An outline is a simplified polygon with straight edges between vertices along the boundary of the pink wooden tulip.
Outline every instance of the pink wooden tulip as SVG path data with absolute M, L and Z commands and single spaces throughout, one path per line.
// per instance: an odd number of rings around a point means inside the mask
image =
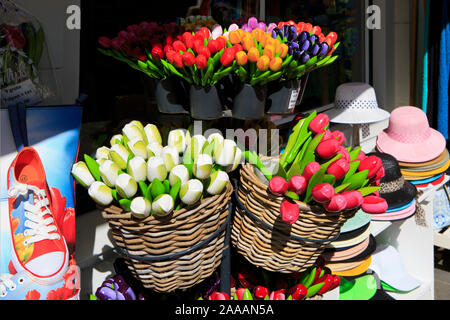
M 319 133 L 323 132 L 325 128 L 330 122 L 328 115 L 321 113 L 322 114 L 318 114 L 314 119 L 313 118 L 309 125 L 309 129 L 315 133 Z
M 335 193 L 333 186 L 327 183 L 323 183 L 316 185 L 312 190 L 312 196 L 315 201 L 319 203 L 326 203 L 328 202 L 334 197 Z
M 388 209 L 388 205 L 385 199 L 375 196 L 365 196 L 362 205 L 362 210 L 367 213 L 372 214 L 380 214 L 385 213 Z
M 345 210 L 347 206 L 347 202 L 345 197 L 341 195 L 338 194 L 334 196 L 331 199 L 329 203 L 324 203 L 323 205 L 326 211 L 331 212 L 339 212 Z
M 369 179 L 375 176 L 377 173 L 382 167 L 382 160 L 379 158 L 375 156 L 369 156 L 361 162 L 358 168 L 359 171 L 369 170 L 368 177 Z
M 331 132 L 332 131 L 326 130 L 325 129 L 324 135 L 321 141 L 322 142 L 333 138 L 333 136 Z
M 338 149 L 337 155 L 338 154 L 342 154 L 342 155 L 341 159 L 345 159 L 346 161 L 350 163 L 351 159 L 350 160 L 350 155 L 347 149 L 342 146 L 341 145 Z
M 307 186 L 307 183 L 306 178 L 300 175 L 294 175 L 290 180 L 288 184 L 288 188 L 289 190 L 294 192 L 299 195 L 303 194 L 306 190 Z
M 309 162 L 305 167 L 303 173 L 304 178 L 305 176 L 306 181 L 309 181 L 314 174 L 321 169 L 321 167 L 319 163 L 315 162 Z
M 291 225 L 295 223 L 298 220 L 300 211 L 298 205 L 295 203 L 290 202 L 286 200 L 284 200 L 280 208 L 282 220 L 286 223 L 290 224 Z
M 316 150 L 318 155 L 323 159 L 329 159 L 336 155 L 340 146 L 339 143 L 336 139 L 330 139 L 319 143 Z
M 328 174 L 332 175 L 338 180 L 342 179 L 347 173 L 349 171 L 350 167 L 349 163 L 344 159 L 341 158 L 332 163 L 328 168 L 327 171 Z
M 348 210 L 355 209 L 361 206 L 363 202 L 364 199 L 360 191 L 354 190 L 356 191 L 349 191 L 342 193 L 342 196 L 346 199 L 347 203 L 346 209 Z
M 343 145 L 346 140 L 344 133 L 343 133 L 340 131 L 337 130 L 332 132 L 331 133 L 333 137 L 333 138 L 337 139 L 340 145 Z
M 236 291 L 236 295 L 239 301 L 240 300 L 245 300 L 243 299 L 244 295 L 246 289 L 244 288 L 238 288 Z
M 288 188 L 288 184 L 284 178 L 278 176 L 274 176 L 269 182 L 269 188 L 272 193 L 279 196 L 283 195 L 287 192 Z
M 372 179 L 374 180 L 372 181 L 377 181 L 384 177 L 385 175 L 385 171 L 384 167 L 381 167 L 381 168 Z
M 360 152 L 356 160 L 356 161 L 360 161 L 360 162 L 366 159 L 367 157 L 363 151 L 360 151 Z

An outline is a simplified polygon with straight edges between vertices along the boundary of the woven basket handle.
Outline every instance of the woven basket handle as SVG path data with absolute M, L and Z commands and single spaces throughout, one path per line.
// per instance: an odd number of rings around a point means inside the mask
M 235 198 L 239 207 L 244 210 L 247 215 L 254 220 L 272 231 L 277 231 L 294 240 L 305 242 L 319 243 L 330 242 L 337 240 L 340 235 L 339 231 L 336 236 L 330 239 L 319 240 L 317 239 L 308 239 L 288 234 L 280 230 L 276 229 L 272 226 L 263 221 L 257 217 L 251 212 L 247 209 L 245 205 L 240 201 L 237 191 L 238 191 L 237 181 L 233 179 L 233 183 L 235 184 L 234 192 Z
M 198 249 L 203 247 L 220 234 L 227 226 L 230 222 L 231 212 L 231 205 L 229 202 L 228 207 L 229 213 L 225 222 L 210 236 L 206 239 L 200 243 L 186 250 L 162 256 L 149 256 L 151 255 L 143 256 L 139 256 L 133 255 L 129 253 L 121 247 L 117 245 L 113 238 L 112 240 L 112 244 L 118 249 L 118 252 L 125 256 L 139 261 L 148 262 L 162 261 L 179 258 L 181 256 L 186 255 Z

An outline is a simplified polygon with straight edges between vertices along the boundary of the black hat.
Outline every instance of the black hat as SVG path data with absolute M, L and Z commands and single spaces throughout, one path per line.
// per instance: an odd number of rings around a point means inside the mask
M 401 172 L 398 161 L 391 154 L 375 152 L 367 155 L 368 156 L 375 156 L 381 159 L 385 173 L 384 177 L 380 179 L 381 184 L 380 185 L 381 189 L 379 191 L 380 197 L 386 200 L 389 209 L 399 208 L 413 201 L 417 194 L 417 190 L 415 186 L 409 182 L 405 180 Z

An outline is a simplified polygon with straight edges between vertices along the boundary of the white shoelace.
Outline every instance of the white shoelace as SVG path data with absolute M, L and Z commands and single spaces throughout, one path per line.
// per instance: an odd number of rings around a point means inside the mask
M 31 190 L 38 200 L 33 197 L 34 205 L 32 205 L 28 202 L 24 203 L 25 215 L 27 219 L 24 224 L 28 228 L 24 232 L 24 236 L 29 237 L 24 241 L 24 245 L 27 246 L 33 243 L 47 239 L 51 240 L 60 239 L 59 234 L 50 232 L 58 230 L 57 228 L 53 223 L 54 219 L 50 217 L 44 219 L 44 216 L 51 213 L 48 207 L 49 202 L 46 196 L 45 190 L 43 190 L 31 185 L 21 184 L 16 184 L 8 190 L 8 197 L 14 197 L 21 195 L 26 196 Z
M 7 295 L 7 290 L 14 290 L 16 286 L 16 284 L 11 280 L 12 276 L 11 274 L 3 274 L 5 275 L 0 275 L 0 297 L 3 297 Z

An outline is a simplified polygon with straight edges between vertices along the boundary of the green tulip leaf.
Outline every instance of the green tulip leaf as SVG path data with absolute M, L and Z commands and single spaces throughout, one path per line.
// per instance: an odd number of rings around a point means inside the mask
M 145 197 L 145 194 L 146 196 L 148 186 L 147 185 L 144 181 L 139 181 L 138 184 L 139 187 L 143 196 Z
M 360 162 L 361 161 L 353 161 L 355 162 L 351 162 L 350 165 L 349 171 L 348 171 L 343 180 L 343 183 L 347 183 L 349 179 L 353 176 L 358 169 Z
M 335 188 L 335 193 L 340 193 L 344 191 L 349 187 L 351 186 L 351 183 L 345 183 L 347 184 L 343 184 Z
M 169 193 L 172 198 L 173 198 L 174 202 L 176 202 L 178 197 L 181 186 L 181 182 L 179 179 L 171 188 Z
M 118 202 L 120 199 L 120 195 L 119 197 L 117 190 L 115 189 L 110 190 L 112 191 L 112 195 L 114 199 Z
M 86 154 L 85 153 L 84 158 L 85 162 L 89 170 L 94 178 L 98 181 L 102 181 L 101 178 L 99 170 L 99 164 L 93 158 Z
M 325 174 L 323 179 L 323 183 L 328 183 L 333 186 L 334 186 L 334 185 L 336 181 L 336 180 L 335 176 L 327 174 Z
M 381 189 L 379 188 L 381 187 L 364 187 L 366 188 L 362 188 L 357 191 L 360 191 L 363 197 L 364 197 L 373 193 Z
M 288 191 L 283 195 L 291 199 L 296 200 L 298 201 L 299 199 L 299 195 L 294 192 L 290 191 Z
M 367 178 L 369 172 L 368 170 L 364 170 L 355 174 L 348 179 L 347 183 L 350 183 L 351 185 L 348 189 L 349 191 L 353 190 L 357 190 L 361 188 Z
M 307 164 L 311 162 L 310 159 L 312 159 L 311 153 L 312 154 L 314 155 L 314 153 L 318 145 L 319 145 L 325 134 L 326 133 L 323 133 L 319 135 L 316 135 L 308 146 L 306 152 L 305 157 L 302 159 L 301 164 L 302 173 Z
M 358 147 L 356 148 L 350 152 L 349 153 L 350 157 L 350 161 L 355 161 L 357 159 L 362 148 L 360 147 Z
M 119 201 L 120 205 L 122 208 L 124 210 L 128 212 L 132 210 L 131 209 L 130 210 L 131 200 L 127 199 L 122 199 L 120 200 Z
M 342 154 L 338 153 L 340 154 L 338 154 L 333 158 L 327 162 L 321 165 L 322 170 L 323 169 L 326 169 L 327 170 L 330 165 L 334 162 L 340 159 L 341 157 L 342 159 Z
M 304 285 L 307 289 L 312 284 L 315 278 L 316 273 L 317 269 L 316 267 L 309 269 L 309 272 L 306 272 L 303 276 L 300 281 L 300 284 Z
M 323 282 L 312 286 L 308 288 L 307 292 L 307 296 L 306 294 L 305 298 L 310 298 L 316 295 L 322 288 L 325 284 L 325 282 Z
M 294 163 L 291 167 L 287 173 L 286 180 L 289 181 L 293 176 L 297 175 L 301 175 L 302 172 L 301 171 L 300 165 L 298 163 Z
M 286 171 L 280 163 L 278 163 L 278 170 L 276 174 L 273 176 L 283 177 L 281 178 L 287 179 L 287 173 Z
M 152 182 L 151 189 L 151 195 L 153 199 L 154 199 L 160 195 L 165 193 L 166 188 L 165 187 L 161 181 L 159 179 L 155 178 Z
M 170 182 L 168 180 L 164 180 L 163 183 L 163 185 L 165 189 L 165 193 L 168 194 L 169 194 L 170 190 Z

